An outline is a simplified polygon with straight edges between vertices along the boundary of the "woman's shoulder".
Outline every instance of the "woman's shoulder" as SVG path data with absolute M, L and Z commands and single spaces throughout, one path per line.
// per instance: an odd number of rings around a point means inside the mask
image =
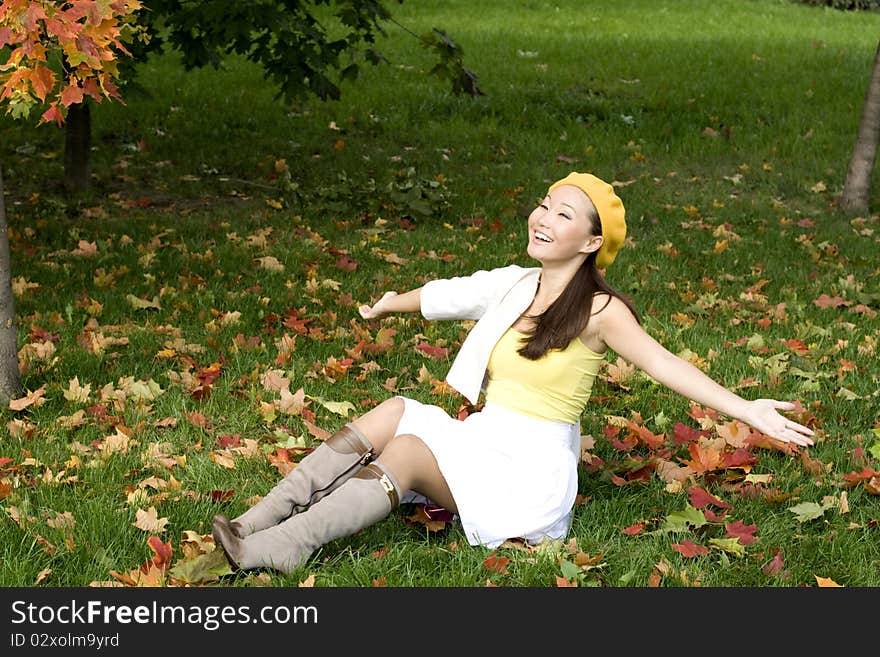
M 598 319 L 599 322 L 610 321 L 629 320 L 634 318 L 633 310 L 625 301 L 618 296 L 604 291 L 599 291 L 594 294 L 591 312 L 591 317 Z
M 603 354 L 607 346 L 603 337 L 607 330 L 612 330 L 614 325 L 633 317 L 632 312 L 625 302 L 615 295 L 604 291 L 599 291 L 594 294 L 590 320 L 581 335 L 581 339 L 592 349 Z
M 605 311 L 610 307 L 613 309 L 619 306 L 626 306 L 618 297 L 603 290 L 600 290 L 594 293 L 591 314 L 596 315 Z

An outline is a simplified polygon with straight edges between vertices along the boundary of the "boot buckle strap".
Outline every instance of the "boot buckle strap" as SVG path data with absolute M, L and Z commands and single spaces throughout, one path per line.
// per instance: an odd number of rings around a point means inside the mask
M 379 480 L 380 483 L 387 494 L 392 504 L 392 506 L 396 506 L 398 497 L 395 487 L 391 480 L 387 474 L 383 473 Z

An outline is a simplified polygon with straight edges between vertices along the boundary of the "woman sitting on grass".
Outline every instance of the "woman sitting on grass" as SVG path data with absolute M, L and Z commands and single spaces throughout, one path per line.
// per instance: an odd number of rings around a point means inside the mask
M 257 504 L 232 521 L 220 514 L 213 519 L 213 535 L 237 569 L 268 567 L 287 573 L 302 565 L 324 543 L 351 534 L 386 517 L 406 494 L 417 493 L 459 515 L 468 543 L 493 548 L 509 538 L 521 538 L 533 544 L 567 536 L 577 491 L 581 415 L 587 404 L 595 377 L 609 348 L 665 386 L 691 400 L 739 420 L 780 441 L 808 446 L 813 431 L 776 411 L 794 409 L 796 404 L 770 399 L 746 400 L 721 386 L 692 365 L 669 352 L 644 331 L 631 304 L 607 284 L 600 272 L 612 264 L 626 234 L 625 211 L 612 186 L 590 174 L 574 172 L 551 185 L 544 199 L 529 215 L 527 253 L 542 265 L 531 269 L 513 265 L 457 278 L 431 281 L 407 293 L 386 292 L 375 304 L 358 308 L 362 318 L 377 319 L 392 313 L 420 311 L 426 319 L 478 319 L 464 341 L 446 380 L 473 404 L 484 390 L 484 407 L 462 420 L 452 418 L 442 408 L 397 395 L 352 421 L 311 452 Z

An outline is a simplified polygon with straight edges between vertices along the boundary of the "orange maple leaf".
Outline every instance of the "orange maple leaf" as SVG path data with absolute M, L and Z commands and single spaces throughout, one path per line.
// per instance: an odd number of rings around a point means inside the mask
M 833 580 L 829 578 L 825 578 L 818 576 L 814 576 L 816 580 L 819 587 L 844 587 Z
M 724 439 L 726 443 L 734 447 L 742 447 L 747 444 L 746 442 L 751 433 L 751 428 L 744 423 L 736 420 L 716 425 L 717 434 Z
M 627 426 L 633 436 L 634 435 L 650 449 L 654 450 L 662 446 L 666 438 L 665 434 L 654 434 L 650 429 L 631 420 L 627 422 Z
M 409 524 L 422 524 L 429 530 L 427 531 L 436 532 L 445 529 L 446 525 L 446 520 L 434 520 L 426 513 L 424 504 L 420 504 L 415 510 L 413 514 L 404 517 L 405 522 Z
M 566 578 L 557 575 L 555 578 L 556 582 L 555 586 L 560 588 L 567 587 L 578 587 L 578 584 L 576 580 L 567 580 Z
M 484 567 L 491 571 L 503 574 L 508 574 L 507 566 L 510 562 L 510 559 L 506 557 L 499 557 L 496 553 L 492 553 L 483 563 Z
M 689 451 L 693 460 L 681 460 L 696 473 L 700 474 L 717 469 L 722 459 L 721 451 L 712 447 L 704 448 L 694 442 L 689 445 Z

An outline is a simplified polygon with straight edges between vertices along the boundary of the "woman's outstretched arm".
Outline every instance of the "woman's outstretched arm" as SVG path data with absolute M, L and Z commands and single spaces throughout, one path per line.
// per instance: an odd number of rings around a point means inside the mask
M 624 359 L 644 371 L 655 380 L 691 400 L 746 423 L 755 429 L 781 441 L 804 445 L 812 445 L 812 430 L 781 415 L 777 410 L 792 410 L 797 407 L 795 403 L 770 399 L 746 400 L 713 380 L 692 364 L 671 353 L 643 330 L 624 303 L 613 297 L 608 306 L 597 315 L 601 340 Z
M 371 306 L 367 304 L 360 305 L 358 309 L 360 315 L 366 319 L 374 319 L 381 318 L 393 313 L 408 312 L 416 312 L 420 310 L 421 306 L 421 287 L 399 294 L 393 291 L 386 292 L 378 301 Z

